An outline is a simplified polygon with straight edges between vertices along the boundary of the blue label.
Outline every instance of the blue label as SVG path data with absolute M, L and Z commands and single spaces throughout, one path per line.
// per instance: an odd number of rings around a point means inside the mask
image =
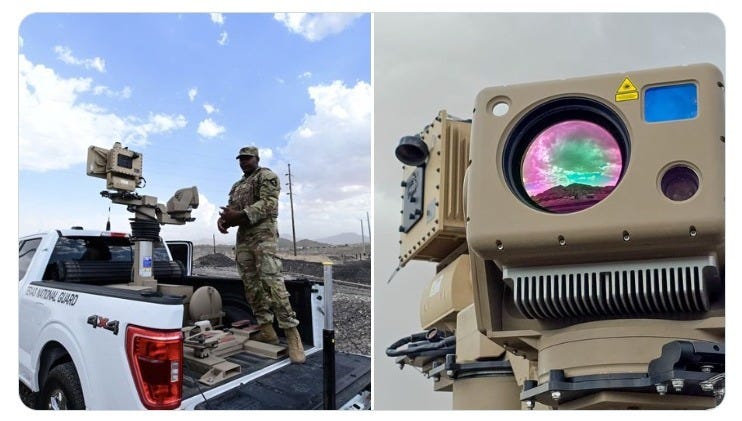
M 152 266 L 152 257 L 145 257 L 143 260 L 143 267 L 146 268 L 151 268 Z

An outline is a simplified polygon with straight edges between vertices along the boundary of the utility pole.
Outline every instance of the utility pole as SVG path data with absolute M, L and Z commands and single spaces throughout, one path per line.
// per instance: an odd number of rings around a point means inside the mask
M 370 222 L 369 213 L 367 212 L 366 211 L 367 221 L 368 236 L 369 242 L 370 249 L 371 247 L 371 237 Z
M 288 165 L 288 180 L 289 192 L 288 194 L 290 198 L 291 214 L 292 227 L 293 247 L 294 256 L 297 256 L 296 245 L 295 225 L 294 218 L 293 198 L 292 189 L 292 183 L 291 179 L 290 162 Z
M 365 237 L 363 225 L 363 220 L 362 218 L 360 219 L 361 225 L 362 243 L 362 250 L 361 259 L 362 261 L 364 254 L 365 256 Z

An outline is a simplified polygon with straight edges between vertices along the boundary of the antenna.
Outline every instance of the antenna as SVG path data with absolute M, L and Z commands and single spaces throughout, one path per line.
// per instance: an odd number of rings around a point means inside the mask
M 110 217 L 110 213 L 111 209 L 109 205 L 108 210 L 108 217 L 106 225 L 106 231 L 110 231 L 111 229 Z

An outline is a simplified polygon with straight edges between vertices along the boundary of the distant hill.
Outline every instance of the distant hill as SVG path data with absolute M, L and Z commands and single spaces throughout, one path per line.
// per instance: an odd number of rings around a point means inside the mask
M 328 244 L 315 241 L 306 239 L 303 239 L 296 242 L 297 247 L 309 248 L 312 247 L 319 247 L 328 246 Z
M 342 233 L 335 235 L 314 240 L 305 239 L 297 240 L 297 247 L 321 247 L 331 245 L 335 246 L 340 245 L 360 244 L 363 238 L 359 235 L 354 233 Z M 293 241 L 289 238 L 279 238 L 278 246 L 282 249 L 289 249 L 293 248 Z M 368 238 L 364 238 L 367 245 L 368 243 Z
M 292 248 L 293 246 L 293 242 L 291 239 L 279 238 L 278 243 L 278 247 L 281 249 L 285 249 Z
M 330 245 L 330 244 L 315 241 L 306 239 L 297 240 L 296 244 L 297 248 L 301 248 L 324 247 Z M 293 242 L 291 239 L 279 238 L 279 242 L 278 245 L 280 249 L 293 249 Z
M 537 195 L 532 198 L 535 203 L 550 212 L 557 213 L 568 213 L 584 209 L 593 205 L 604 199 L 614 188 L 614 186 L 592 186 L 576 183 L 566 186 L 558 185 Z
M 315 239 L 319 242 L 335 245 L 354 244 L 360 244 L 364 238 L 362 236 L 354 233 L 341 233 L 333 236 Z M 368 238 L 365 238 L 366 243 L 368 242 Z
M 578 183 L 574 183 L 567 186 L 558 185 L 533 197 L 533 200 L 539 203 L 550 200 L 565 199 L 579 199 L 586 198 L 591 196 L 600 195 L 604 196 L 608 194 L 613 190 L 614 186 L 607 186 L 603 187 L 599 186 L 592 186 Z

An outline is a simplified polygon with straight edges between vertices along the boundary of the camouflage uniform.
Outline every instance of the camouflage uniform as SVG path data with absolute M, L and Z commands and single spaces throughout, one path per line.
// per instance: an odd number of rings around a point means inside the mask
M 236 249 L 236 259 L 239 273 L 243 281 L 247 300 L 253 311 L 259 325 L 272 324 L 274 313 L 277 319 L 279 327 L 285 329 L 297 326 L 299 323 L 289 301 L 289 296 L 281 275 L 282 264 L 277 255 L 278 234 L 277 225 L 278 205 L 280 182 L 276 174 L 267 168 L 258 167 L 255 171 L 236 182 L 230 190 L 228 207 L 242 212 L 248 216 L 240 224 L 237 232 Z

